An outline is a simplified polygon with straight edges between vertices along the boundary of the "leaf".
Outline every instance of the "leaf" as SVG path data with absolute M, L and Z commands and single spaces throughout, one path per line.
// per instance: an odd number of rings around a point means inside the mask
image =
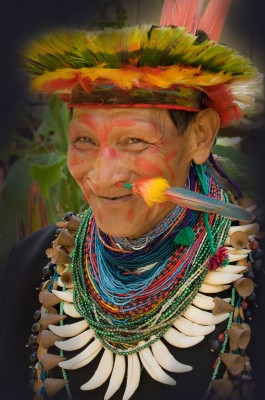
M 64 168 L 64 173 L 60 181 L 58 189 L 58 194 L 59 208 L 61 212 L 66 212 L 70 210 L 75 212 L 79 212 L 83 211 L 88 205 L 80 188 L 77 184 L 74 179 L 70 174 L 67 168 Z
M 56 96 L 51 96 L 49 106 L 54 125 L 54 132 L 56 133 L 56 137 L 60 145 L 59 149 L 64 155 L 67 151 L 68 145 L 68 126 L 70 119 L 70 112 L 66 104 L 62 101 Z
M 29 172 L 33 180 L 37 182 L 41 189 L 43 195 L 47 200 L 49 197 L 49 189 L 55 185 L 60 181 L 61 175 L 61 168 L 66 162 L 66 157 L 62 157 L 62 158 L 55 162 L 49 165 L 31 164 L 29 168 Z

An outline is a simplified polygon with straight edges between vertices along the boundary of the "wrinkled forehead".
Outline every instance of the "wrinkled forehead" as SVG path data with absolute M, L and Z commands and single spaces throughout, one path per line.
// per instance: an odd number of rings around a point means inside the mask
M 153 109 L 155 108 L 146 109 L 124 108 L 81 108 L 73 108 L 72 116 L 70 124 L 79 123 L 95 127 L 104 124 L 110 124 L 120 126 L 128 127 L 140 124 L 150 125 L 156 129 L 162 128 L 166 125 L 168 126 L 173 124 L 167 110 Z
M 74 107 L 72 110 L 72 117 L 75 118 L 86 115 L 95 118 L 113 118 L 113 117 L 117 118 L 121 117 L 129 119 L 143 119 L 148 120 L 159 119 L 164 116 L 168 114 L 167 110 L 152 108 L 134 109 L 136 108 L 116 108 L 114 107 L 110 108 L 98 107 L 100 108 L 94 107 L 96 108 L 88 107 L 90 108 L 82 107 Z

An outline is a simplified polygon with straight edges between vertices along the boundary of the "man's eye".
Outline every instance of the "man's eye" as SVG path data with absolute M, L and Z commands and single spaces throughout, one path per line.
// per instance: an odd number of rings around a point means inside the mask
M 79 144 L 77 143 L 84 144 L 95 144 L 95 143 L 90 137 L 86 137 L 80 136 L 81 137 L 77 137 L 74 141 L 75 144 Z
M 128 144 L 143 143 L 144 143 L 142 139 L 138 138 L 136 138 L 132 137 L 134 138 L 130 138 L 129 137 Z

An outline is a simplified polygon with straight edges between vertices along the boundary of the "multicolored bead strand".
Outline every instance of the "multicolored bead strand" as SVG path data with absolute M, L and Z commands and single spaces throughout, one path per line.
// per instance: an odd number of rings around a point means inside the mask
M 105 234 L 102 243 L 97 231 L 93 215 L 89 212 L 83 218 L 76 239 L 76 244 L 72 259 L 72 269 L 75 286 L 74 295 L 74 303 L 77 310 L 86 320 L 104 346 L 117 354 L 129 354 L 141 350 L 137 343 L 142 340 L 146 341 L 144 347 L 150 346 L 150 338 L 153 334 L 157 340 L 167 331 L 177 317 L 181 315 L 191 303 L 198 291 L 207 272 L 207 262 L 212 253 L 209 244 L 207 233 L 202 221 L 202 215 L 198 212 L 191 213 L 191 220 L 196 228 L 196 241 L 188 247 L 175 246 L 172 239 L 170 254 L 164 254 L 160 248 L 154 257 L 157 245 L 156 239 L 153 250 L 151 243 L 145 248 L 135 251 L 112 251 L 113 244 Z M 209 222 L 215 242 L 219 247 L 224 241 L 231 223 L 226 219 L 218 216 L 210 215 Z M 218 193 L 220 197 L 224 197 L 212 180 L 207 178 L 207 184 L 211 190 Z M 123 275 L 126 285 L 118 288 L 117 284 L 121 284 L 123 280 Z M 115 283 L 114 287 L 108 287 L 108 282 Z M 170 235 L 166 235 L 166 241 L 170 239 Z M 106 240 L 108 247 L 104 246 Z

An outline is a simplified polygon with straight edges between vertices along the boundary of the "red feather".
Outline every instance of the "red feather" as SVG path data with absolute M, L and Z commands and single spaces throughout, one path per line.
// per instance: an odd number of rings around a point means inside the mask
M 166 26 L 171 25 L 183 27 L 187 28 L 191 33 L 195 34 L 198 24 L 203 4 L 204 0 L 165 0 L 161 15 L 160 24 L 162 26 Z
M 213 40 L 218 41 L 222 31 L 223 26 L 225 22 L 232 0 L 211 0 L 208 5 L 200 21 L 199 25 L 199 29 L 200 29 L 207 33 L 209 37 Z
M 79 76 L 74 77 L 76 78 L 70 79 L 66 79 L 60 78 L 52 79 L 44 83 L 41 88 L 44 91 L 48 93 L 51 93 L 62 90 L 66 90 L 68 91 L 72 90 L 75 85 L 78 81 L 79 80 Z
M 221 123 L 221 127 L 227 126 L 234 120 L 239 120 L 242 116 L 242 112 L 238 106 L 233 103 L 233 96 L 229 89 L 226 85 L 215 85 L 217 86 L 208 87 L 206 91 L 208 97 L 204 104 L 206 108 L 211 108 L 216 110 L 220 116 Z

